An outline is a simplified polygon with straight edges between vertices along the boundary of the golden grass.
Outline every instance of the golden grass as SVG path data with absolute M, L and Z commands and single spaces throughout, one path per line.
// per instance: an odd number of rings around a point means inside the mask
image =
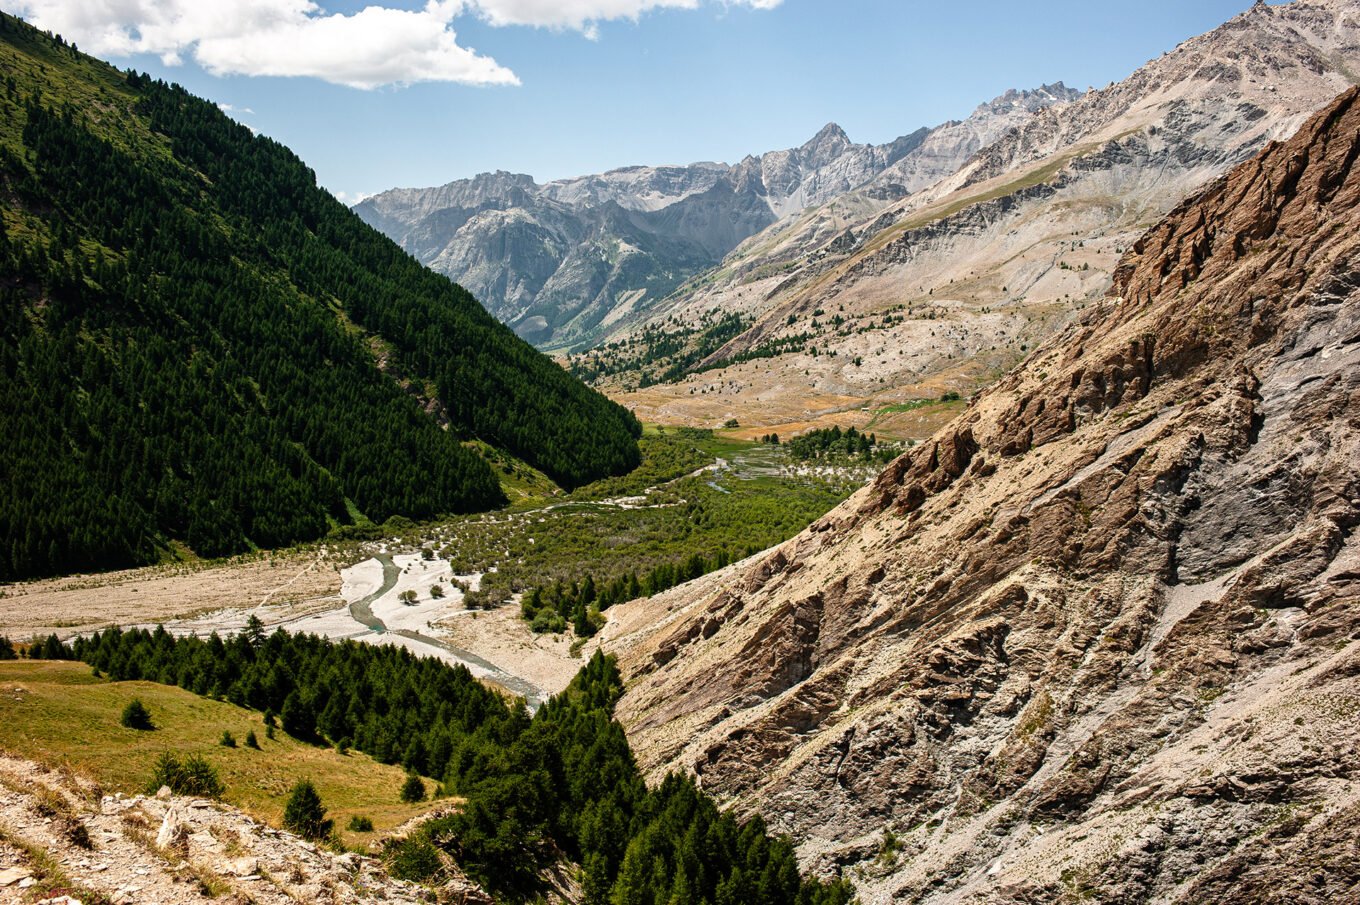
M 142 681 L 117 683 L 95 678 L 87 664 L 35 661 L 0 661 L 0 749 L 53 766 L 63 764 L 98 781 L 108 792 L 143 793 L 157 755 L 166 750 L 180 755 L 199 753 L 216 766 L 227 789 L 223 801 L 278 827 L 289 790 L 300 778 L 312 779 L 345 844 L 361 845 L 430 808 L 432 804 L 402 804 L 397 797 L 405 777 L 401 767 L 380 764 L 366 755 L 307 745 L 276 729 L 276 739 L 267 739 L 260 713 L 198 696 L 178 688 Z M 150 710 L 156 731 L 124 729 L 119 722 L 122 709 L 136 696 Z M 374 834 L 346 831 L 351 816 L 366 815 L 374 821 Z M 224 729 L 233 732 L 239 747 L 228 749 L 217 744 Z M 246 749 L 243 738 L 253 729 L 262 750 Z

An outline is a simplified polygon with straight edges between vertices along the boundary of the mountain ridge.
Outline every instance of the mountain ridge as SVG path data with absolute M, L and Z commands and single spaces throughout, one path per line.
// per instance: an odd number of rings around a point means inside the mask
M 1031 91 L 1010 91 L 977 108 L 968 120 L 916 131 L 882 145 L 855 145 L 839 125 L 830 122 L 800 146 L 746 157 L 733 165 L 705 161 L 684 166 L 633 166 L 539 184 L 527 175 L 496 172 L 425 189 L 393 189 L 367 198 L 353 209 L 422 261 L 472 288 L 495 315 L 541 346 L 579 345 L 619 319 L 625 310 L 651 304 L 761 230 L 812 205 L 822 204 L 892 171 L 896 179 L 879 190 L 897 195 L 942 167 L 1037 106 L 1071 99 L 1075 94 L 1059 82 Z M 969 138 L 930 144 L 931 135 L 958 132 L 967 123 Z M 918 165 L 907 164 L 919 149 L 930 153 Z
M 813 836 L 799 850 L 807 865 L 851 867 L 864 902 L 1257 902 L 1265 892 L 1306 901 L 1343 901 L 1360 877 L 1342 853 L 1360 841 L 1360 733 L 1352 716 L 1360 705 L 1360 544 L 1360 345 L 1360 89 L 1350 89 L 1283 143 L 1274 143 L 1177 207 L 1123 255 L 1108 296 L 972 402 L 959 417 L 797 538 L 713 581 L 611 609 L 603 645 L 620 655 L 628 685 L 617 711 L 650 775 L 681 768 L 730 805 L 762 813 L 778 830 Z
M 768 230 L 735 249 L 717 269 L 701 274 L 651 311 L 617 326 L 607 345 L 572 359 L 577 371 L 648 417 L 711 425 L 732 417 L 768 429 L 836 416 L 862 427 L 877 409 L 952 392 L 970 393 L 1006 372 L 1032 347 L 1101 298 L 1122 251 L 1184 198 L 1271 140 L 1291 133 L 1304 119 L 1352 83 L 1360 65 L 1360 26 L 1350 0 L 1295 0 L 1289 4 L 1255 8 L 1147 63 L 1121 82 L 1033 112 L 1022 125 L 971 153 L 950 172 L 910 193 L 873 198 L 870 185 Z M 672 364 L 652 351 L 678 345 L 692 350 L 714 309 L 742 315 L 744 330 L 704 354 L 682 377 L 654 385 Z M 761 405 L 742 412 L 745 398 L 758 398 Z

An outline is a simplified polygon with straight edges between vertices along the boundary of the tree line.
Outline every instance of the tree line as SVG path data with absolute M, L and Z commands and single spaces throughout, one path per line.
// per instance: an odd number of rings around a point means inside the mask
M 417 773 L 441 778 L 439 793 L 466 799 L 461 809 L 430 821 L 406 840 L 389 843 L 385 856 L 394 873 L 414 880 L 438 880 L 441 850 L 495 894 L 509 901 L 531 901 L 544 893 L 544 871 L 564 859 L 581 867 L 585 905 L 845 905 L 853 892 L 846 882 L 800 878 L 791 840 L 771 835 L 759 817 L 744 819 L 721 809 L 687 777 L 672 775 L 654 789 L 646 786 L 613 710 L 623 684 L 614 660 L 597 652 L 563 693 L 530 716 L 520 701 L 510 702 L 478 683 L 467 670 L 389 646 L 330 641 L 280 630 L 268 635 L 256 619 L 234 637 L 176 638 L 163 630 L 109 630 L 59 646 L 60 656 L 78 658 L 116 680 L 143 679 L 174 685 L 279 716 L 282 729 L 303 740 L 349 746 Z
M 594 576 L 588 573 L 579 581 L 564 582 L 559 580 L 547 586 L 535 587 L 520 598 L 521 614 L 535 632 L 562 632 L 570 625 L 576 635 L 583 638 L 593 636 L 604 623 L 602 612 L 615 604 L 659 593 L 727 566 L 734 561 L 724 547 L 710 557 L 695 553 L 682 560 L 658 564 L 640 577 L 636 571 L 629 571 L 603 581 L 597 586 Z M 749 545 L 743 556 L 751 556 L 763 548 Z

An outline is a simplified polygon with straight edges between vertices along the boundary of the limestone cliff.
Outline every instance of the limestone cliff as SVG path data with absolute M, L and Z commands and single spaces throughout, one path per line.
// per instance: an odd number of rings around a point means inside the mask
M 844 865 L 868 902 L 1356 902 L 1360 863 L 1360 540 L 1360 145 L 1360 90 L 1349 90 L 1284 143 L 1274 143 L 1177 208 L 1123 255 L 1106 298 L 971 404 L 960 417 L 802 535 L 719 581 L 613 611 L 604 642 L 623 656 L 629 685 L 618 710 L 647 769 L 692 771 L 709 791 L 799 837 L 806 863 L 821 870 Z

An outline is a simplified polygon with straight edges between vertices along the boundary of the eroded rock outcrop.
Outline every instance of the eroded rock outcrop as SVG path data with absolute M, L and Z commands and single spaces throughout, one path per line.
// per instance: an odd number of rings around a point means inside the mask
M 1350 90 L 1283 144 L 1274 144 L 1177 208 L 1124 256 L 1107 299 L 976 400 L 943 432 L 892 464 L 877 481 L 784 546 L 689 597 L 680 592 L 623 607 L 604 632 L 605 644 L 622 654 L 629 686 L 618 710 L 648 770 L 688 769 L 713 793 L 804 839 L 801 854 L 813 869 L 848 868 L 868 902 L 1348 901 L 1360 880 L 1360 546 L 1360 167 L 1360 90 Z

